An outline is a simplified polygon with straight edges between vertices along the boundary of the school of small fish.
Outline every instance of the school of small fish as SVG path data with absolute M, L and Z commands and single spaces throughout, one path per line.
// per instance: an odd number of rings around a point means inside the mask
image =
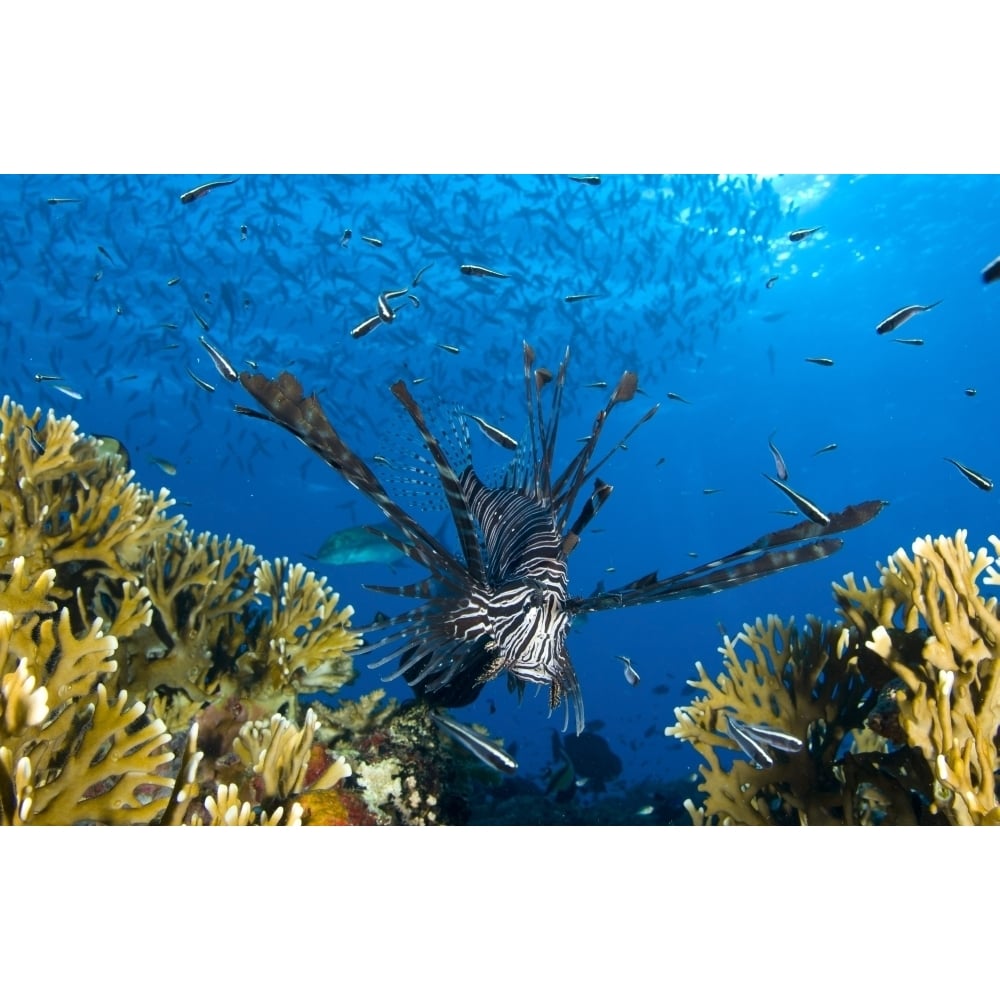
M 679 419 L 696 416 L 711 397 L 711 384 L 700 377 L 713 345 L 759 304 L 768 303 L 760 321 L 777 327 L 794 317 L 783 297 L 796 281 L 791 262 L 841 239 L 833 218 L 802 228 L 771 180 L 756 177 L 571 175 L 496 177 L 489 198 L 471 178 L 342 176 L 304 183 L 293 177 L 232 174 L 215 178 L 109 176 L 0 178 L 0 323 L 8 378 L 3 392 L 61 410 L 120 414 L 109 443 L 130 451 L 138 465 L 178 480 L 194 472 L 230 492 L 253 477 L 256 458 L 278 447 L 253 421 L 242 421 L 238 433 L 218 432 L 219 390 L 240 377 L 230 358 L 251 368 L 289 366 L 337 403 L 338 422 L 359 437 L 383 431 L 373 396 L 399 373 L 459 406 L 474 435 L 502 459 L 522 443 L 510 343 L 527 335 L 573 344 L 576 385 L 600 391 L 609 388 L 601 358 L 623 352 L 622 317 L 647 329 L 658 349 L 625 343 L 625 353 L 649 394 L 681 405 L 669 409 Z M 945 338 L 956 295 L 930 283 L 885 290 L 884 310 L 857 320 L 871 342 L 925 348 L 914 353 L 888 348 L 897 362 L 921 361 Z M 783 424 L 766 439 L 774 472 L 761 474 L 782 494 L 780 516 L 803 516 L 822 528 L 841 499 L 808 482 L 808 457 L 834 453 L 833 464 L 849 457 L 850 442 L 829 426 L 797 456 Z M 360 511 L 349 527 L 314 533 L 315 561 L 332 565 L 396 562 L 400 552 L 391 525 L 363 524 Z M 799 752 L 793 736 L 727 719 L 719 727 L 756 766 L 769 766 L 777 754 Z M 836 341 L 811 339 L 807 318 L 791 361 L 798 373 L 825 385 L 848 367 Z M 929 458 L 962 489 L 993 490 L 987 462 L 971 437 L 947 456 Z M 476 735 L 443 711 L 434 723 L 473 750 Z M 999 255 L 969 274 L 978 292 L 1000 280 Z M 978 389 L 959 381 L 950 391 L 980 400 L 960 404 L 974 411 L 987 400 L 990 380 L 983 376 Z M 648 468 L 669 480 L 673 439 L 668 435 Z M 706 505 L 726 501 L 735 490 L 698 483 Z M 218 451 L 210 469 L 195 458 L 194 443 L 209 439 Z M 627 686 L 640 684 L 631 658 L 620 654 Z M 775 371 L 775 348 L 768 346 L 759 377 Z M 302 459 L 301 479 L 313 478 L 312 463 Z M 371 462 L 390 465 L 396 460 L 372 452 Z M 735 443 L 746 449 L 764 448 L 758 440 Z M 921 336 L 894 336 L 904 325 Z M 511 771 L 502 751 L 494 766 Z M 538 368 L 539 388 L 553 375 Z

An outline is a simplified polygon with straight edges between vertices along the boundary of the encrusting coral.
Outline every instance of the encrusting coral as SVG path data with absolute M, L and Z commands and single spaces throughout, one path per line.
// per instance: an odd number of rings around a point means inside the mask
M 303 697 L 333 693 L 356 676 L 350 655 L 362 639 L 350 626 L 351 606 L 337 608 L 339 599 L 316 574 L 283 559 L 264 561 L 243 541 L 189 533 L 183 518 L 167 514 L 173 502 L 164 489 L 155 495 L 138 487 L 122 456 L 101 448 L 98 440 L 81 434 L 72 418 L 31 414 L 5 397 L 0 405 L 0 823 L 169 823 L 428 822 L 438 818 L 416 790 L 444 768 L 433 752 L 422 769 L 411 734 L 414 707 L 402 710 L 378 692 L 337 709 L 305 706 Z M 369 809 L 363 800 L 371 787 L 352 779 L 352 765 L 377 770 L 395 767 L 403 777 L 394 807 L 385 796 Z M 434 728 L 426 718 L 416 738 L 436 749 Z
M 880 567 L 880 583 L 857 585 L 852 574 L 833 589 L 844 625 L 823 624 L 811 617 L 802 632 L 773 618 L 744 627 L 744 632 L 721 648 L 726 670 L 713 682 L 699 662 L 699 680 L 688 682 L 703 693 L 692 704 L 675 710 L 677 722 L 666 733 L 690 741 L 708 762 L 700 767 L 704 803 L 688 808 L 696 822 L 712 819 L 727 823 L 993 824 L 1000 821 L 995 779 L 1000 718 L 1000 624 L 996 597 L 984 598 L 978 584 L 1000 585 L 1000 538 L 989 537 L 995 555 L 968 549 L 964 529 L 953 537 L 917 538 L 909 555 L 901 548 Z M 738 756 L 726 769 L 718 751 L 739 749 L 728 729 L 729 721 L 776 731 L 802 740 L 799 752 L 775 751 L 772 765 L 760 767 Z M 751 653 L 741 660 L 743 646 Z

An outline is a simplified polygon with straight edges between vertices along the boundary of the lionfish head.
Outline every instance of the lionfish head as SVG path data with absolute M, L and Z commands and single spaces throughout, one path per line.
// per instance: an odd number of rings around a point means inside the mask
M 566 609 L 564 595 L 556 588 L 548 589 L 522 580 L 496 590 L 492 596 L 493 610 L 493 636 L 495 644 L 495 672 L 505 669 L 516 682 L 549 686 L 549 705 L 552 710 L 563 702 L 565 709 L 564 730 L 568 726 L 570 707 L 575 718 L 575 732 L 582 732 L 584 725 L 584 707 L 579 683 L 566 646 L 571 617 Z M 506 608 L 506 614 L 497 612 Z

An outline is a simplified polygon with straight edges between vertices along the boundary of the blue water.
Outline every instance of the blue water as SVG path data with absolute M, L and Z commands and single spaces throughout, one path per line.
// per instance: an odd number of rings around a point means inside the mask
M 701 758 L 664 734 L 699 659 L 716 672 L 720 634 L 764 615 L 834 617 L 831 583 L 850 571 L 875 578 L 877 562 L 918 536 L 968 528 L 973 545 L 997 530 L 994 495 L 975 488 L 942 458 L 952 457 L 990 477 L 1000 475 L 995 372 L 1000 361 L 999 288 L 984 286 L 979 272 L 1000 250 L 1000 178 L 968 176 L 785 176 L 770 177 L 608 176 L 592 186 L 561 176 L 246 177 L 184 205 L 178 195 L 211 178 L 190 176 L 0 177 L 0 333 L 4 362 L 2 391 L 23 404 L 72 413 L 84 431 L 116 436 L 126 443 L 143 486 L 170 488 L 192 528 L 242 537 L 264 554 L 306 561 L 333 530 L 381 519 L 378 510 L 287 434 L 231 410 L 250 397 L 221 380 L 198 342 L 197 310 L 211 328 L 207 336 L 244 369 L 249 359 L 270 375 L 285 367 L 318 394 L 343 438 L 363 457 L 401 450 L 405 425 L 387 388 L 396 378 L 425 379 L 412 392 L 431 412 L 445 412 L 437 399 L 462 405 L 517 437 L 524 432 L 521 342 L 526 338 L 550 369 L 572 348 L 559 451 L 567 459 L 609 393 L 585 386 L 636 369 L 645 396 L 614 412 L 603 441 L 610 447 L 654 401 L 661 409 L 601 471 L 616 489 L 569 562 L 573 593 L 620 585 L 655 569 L 665 576 L 723 554 L 794 521 L 774 512 L 790 505 L 760 474 L 775 470 L 766 442 L 772 433 L 790 468 L 790 484 L 829 511 L 875 497 L 891 503 L 876 521 L 845 536 L 844 549 L 827 560 L 719 595 L 592 615 L 573 630 L 569 642 L 588 712 L 625 766 L 618 786 L 689 776 Z M 545 694 L 518 702 L 500 679 L 458 718 L 483 722 L 516 747 L 522 776 L 542 780 L 561 712 L 549 719 Z M 397 614 L 405 603 L 363 591 L 362 583 L 401 583 L 420 574 L 384 566 L 320 567 L 363 623 L 379 610 Z M 348 332 L 373 313 L 379 292 L 404 288 L 430 263 L 415 291 L 421 303 L 359 340 Z M 942 300 L 942 305 L 881 338 L 875 324 L 902 306 Z M 484 439 L 475 442 L 477 466 L 497 469 L 505 455 Z M 507 280 L 463 277 L 459 264 L 476 263 L 510 275 Z M 75 401 L 33 375 L 56 373 L 83 398 Z M 629 656 L 642 682 L 628 686 L 618 655 Z M 364 669 L 350 696 L 382 683 Z M 792 244 L 788 232 L 816 226 L 822 231 Z M 218 388 L 208 394 L 187 375 L 185 366 Z M 567 305 L 564 295 L 592 292 L 602 297 Z M 443 515 L 431 509 L 420 516 L 433 531 Z M 401 700 L 409 690 L 397 680 L 385 686 Z M 832 358 L 832 368 L 806 363 L 810 355 Z M 177 475 L 168 477 L 153 457 L 174 463 Z M 919 348 L 895 342 L 896 337 L 924 339 Z

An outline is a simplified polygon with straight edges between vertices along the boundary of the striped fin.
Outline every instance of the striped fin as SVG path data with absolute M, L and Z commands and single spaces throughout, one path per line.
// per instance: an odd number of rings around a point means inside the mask
M 570 354 L 568 345 L 556 375 L 549 425 L 543 428 L 541 424 L 541 394 L 537 391 L 539 414 L 539 429 L 542 445 L 541 465 L 536 476 L 536 485 L 535 496 L 550 498 L 552 494 L 551 475 L 563 394 L 565 385 Z
M 538 463 L 538 457 L 537 448 L 540 437 L 536 430 L 536 421 L 535 412 L 533 407 L 532 368 L 535 358 L 535 351 L 527 342 L 523 340 L 523 363 L 527 417 L 529 425 L 529 438 L 531 449 L 530 461 L 531 479 L 530 483 L 523 484 L 508 482 L 510 486 L 524 485 L 529 487 L 533 495 L 537 495 L 538 491 L 537 475 Z M 538 425 L 540 429 L 542 419 L 539 395 L 538 404 Z
M 267 411 L 273 420 L 291 432 L 381 509 L 383 513 L 410 541 L 412 548 L 407 554 L 416 562 L 428 569 L 438 578 L 459 586 L 469 577 L 466 568 L 451 555 L 441 543 L 389 497 L 384 487 L 367 464 L 344 443 L 327 418 L 315 394 L 305 396 L 300 382 L 290 372 L 282 372 L 274 380 L 258 373 L 242 372 L 239 376 L 240 383 Z
M 553 508 L 562 512 L 559 520 L 560 530 L 564 526 L 575 501 L 576 493 L 582 485 L 583 479 L 595 474 L 614 454 L 623 447 L 640 426 L 648 421 L 658 412 L 660 404 L 656 404 L 643 415 L 601 460 L 594 465 L 588 466 L 581 471 L 581 480 L 575 491 L 562 495 L 553 496 Z
M 438 441 L 429 430 L 420 407 L 413 398 L 403 380 L 399 380 L 391 386 L 391 391 L 404 407 L 416 426 L 435 464 L 456 529 L 469 576 L 481 584 L 486 576 L 482 554 L 474 522 L 458 479 Z
M 596 477 L 593 492 L 585 504 L 580 514 L 562 541 L 562 553 L 564 557 L 574 550 L 580 540 L 580 536 L 592 519 L 597 513 L 613 490 L 612 486 Z
M 625 370 L 604 408 L 596 415 L 591 433 L 581 449 L 552 486 L 550 493 L 554 510 L 558 511 L 557 524 L 560 531 L 564 529 L 577 495 L 588 477 L 614 453 L 618 446 L 596 466 L 592 468 L 588 464 L 592 458 L 607 418 L 618 403 L 631 400 L 638 389 L 638 376 L 633 372 Z M 649 419 L 656 412 L 655 408 L 638 422 L 629 435 L 642 423 Z
M 622 587 L 581 598 L 571 598 L 567 605 L 571 614 L 628 606 L 634 606 L 717 592 L 744 584 L 792 566 L 808 563 L 831 555 L 842 547 L 843 539 L 823 537 L 863 525 L 876 516 L 886 505 L 884 501 L 867 501 L 831 515 L 829 524 L 821 525 L 808 520 L 763 536 L 735 552 L 662 580 L 654 572 Z
M 796 548 L 765 552 L 748 561 L 734 562 L 731 556 L 716 560 L 680 574 L 660 580 L 654 572 L 622 587 L 583 598 L 571 598 L 567 609 L 573 614 L 621 607 L 636 606 L 713 593 L 739 586 L 787 568 L 827 557 L 842 548 L 843 540 L 836 538 L 809 543 Z

